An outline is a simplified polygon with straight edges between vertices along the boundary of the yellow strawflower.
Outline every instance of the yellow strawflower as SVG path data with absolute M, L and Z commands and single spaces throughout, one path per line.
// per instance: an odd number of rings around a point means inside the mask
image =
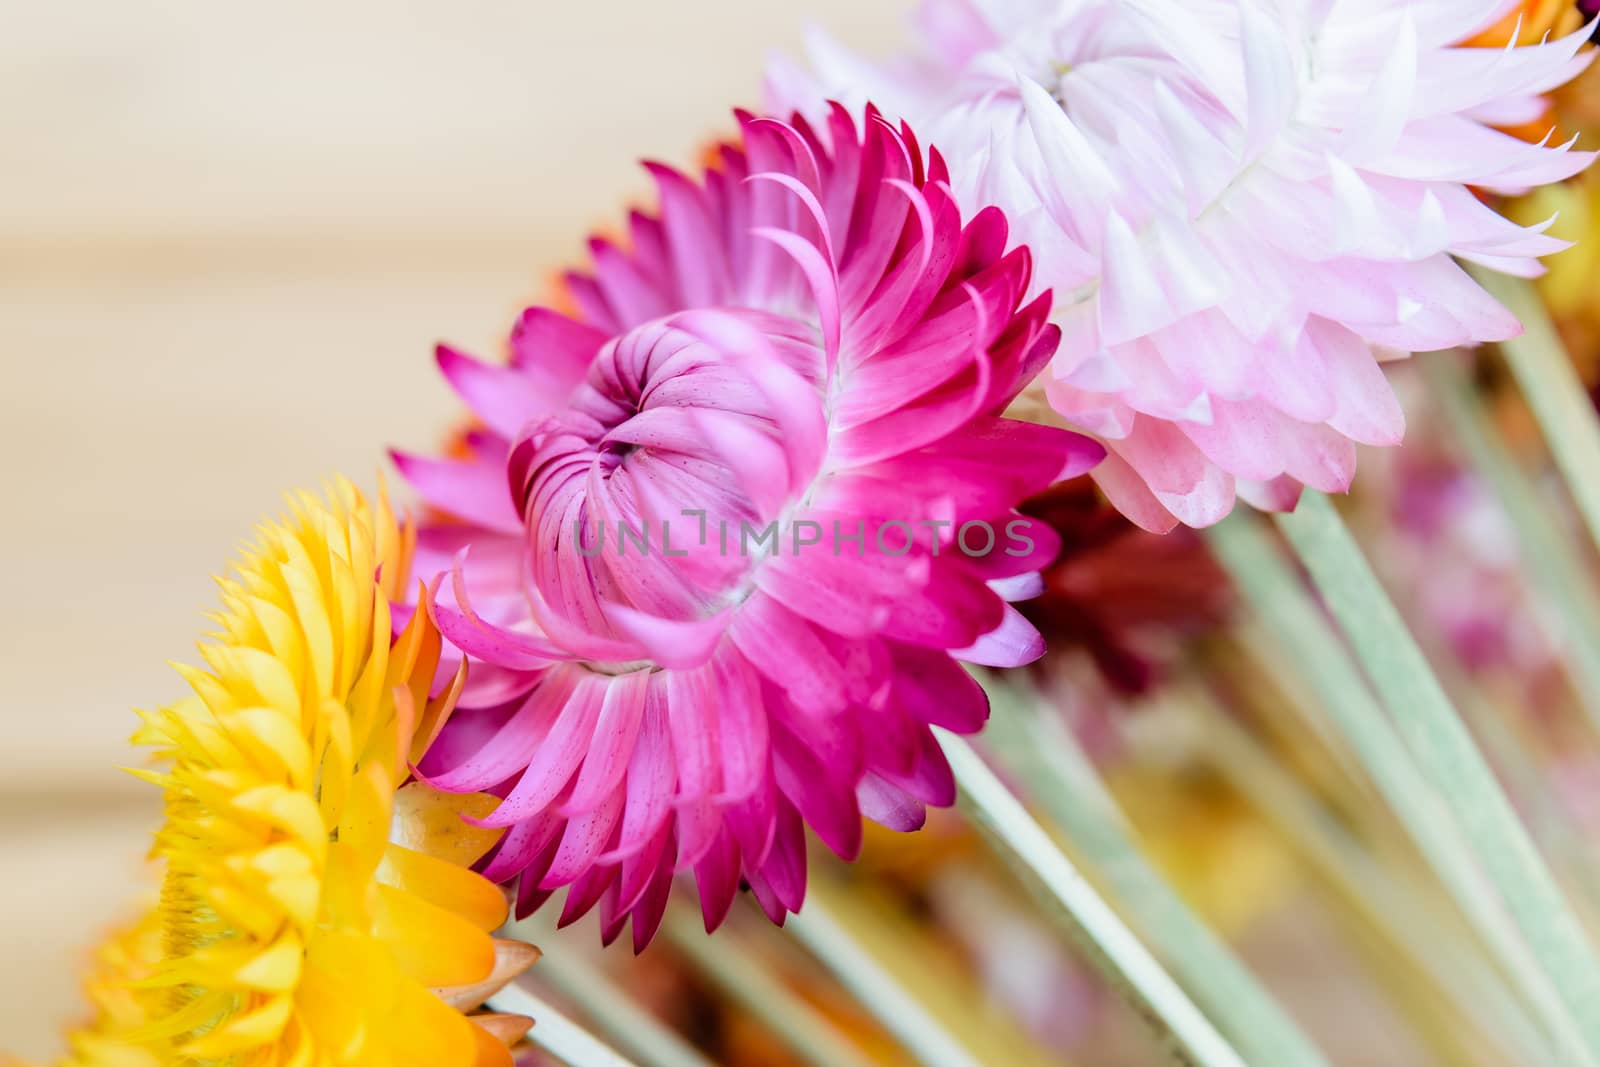
M 491 937 L 508 913 L 503 893 L 468 867 L 494 843 L 496 832 L 477 829 L 460 818 L 492 809 L 490 798 L 445 796 L 406 778 L 450 712 L 462 674 L 430 700 L 440 656 L 440 637 L 425 612 L 418 612 L 392 640 L 390 604 L 405 583 L 415 531 L 398 523 L 381 494 L 375 512 L 348 482 L 339 481 L 325 503 L 305 493 L 291 500 L 287 518 L 264 526 L 223 587 L 217 634 L 199 649 L 208 669 L 179 667 L 194 695 L 145 717 L 135 741 L 158 750 L 158 770 L 134 772 L 163 788 L 167 817 L 152 850 L 165 869 L 159 903 L 143 922 L 102 949 L 89 991 L 97 1017 L 70 1039 L 72 1067 L 391 1067 L 506 1067 L 529 1019 L 468 1013 L 533 961 L 536 949 Z

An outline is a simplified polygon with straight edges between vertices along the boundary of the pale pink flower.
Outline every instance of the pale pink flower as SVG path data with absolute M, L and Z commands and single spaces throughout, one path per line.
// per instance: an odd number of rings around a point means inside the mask
M 814 113 L 825 97 L 875 103 L 909 120 L 947 156 L 960 202 L 1000 204 L 1037 257 L 1036 285 L 1054 287 L 1064 343 L 1041 387 L 1059 416 L 1102 439 L 1113 453 L 1094 475 L 1125 514 L 1151 529 L 1215 523 L 1232 509 L 1236 493 L 1265 508 L 1290 508 L 1303 485 L 1342 492 L 1353 478 L 1357 444 L 1394 445 L 1403 436 L 1403 415 L 1377 364 L 1385 358 L 1514 336 L 1520 326 L 1454 260 L 1530 277 L 1564 243 L 1501 218 L 1470 187 L 1510 193 L 1566 178 L 1586 166 L 1593 154 L 1525 143 L 1494 128 L 1536 120 L 1540 95 L 1574 77 L 1590 58 L 1578 54 L 1588 29 L 1559 40 L 1504 50 L 1455 47 L 1513 5 L 1515 0 L 926 0 L 917 18 L 921 48 L 884 65 L 870 64 L 816 35 L 808 71 L 779 60 L 768 83 L 774 106 Z
M 563 922 L 599 906 L 604 938 L 615 938 L 631 915 L 636 948 L 657 929 L 675 871 L 693 871 L 708 929 L 721 922 L 742 879 L 776 922 L 802 904 L 806 823 L 840 856 L 857 853 L 863 815 L 903 831 L 921 825 L 925 804 L 950 805 L 955 785 L 930 726 L 973 733 L 987 717 L 986 696 L 959 661 L 1013 667 L 1039 656 L 1043 641 L 1006 599 L 1032 594 L 1059 544 L 1047 527 L 1014 511 L 1024 497 L 1094 464 L 1103 450 L 1081 435 L 999 416 L 1056 350 L 1047 294 L 1025 304 L 1032 262 L 992 207 L 962 221 L 941 160 L 869 110 L 860 130 L 841 107 L 821 127 L 740 116 L 741 138 L 701 180 L 654 165 L 661 215 L 632 215 L 626 248 L 595 240 L 592 273 L 569 276 L 577 317 L 535 307 L 521 319 L 509 367 L 488 366 L 443 348 L 440 366 L 482 422 L 463 461 L 397 457 L 405 474 L 442 518 L 421 530 L 418 572 L 442 574 L 429 607 L 446 639 L 472 659 L 467 692 L 420 772 L 437 787 L 502 796 L 487 824 L 509 828 L 485 869 L 494 880 L 516 879 L 519 913 L 566 886 Z

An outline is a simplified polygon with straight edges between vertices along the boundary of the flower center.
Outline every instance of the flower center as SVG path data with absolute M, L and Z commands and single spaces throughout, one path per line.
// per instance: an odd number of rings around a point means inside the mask
M 821 425 L 823 364 L 814 329 L 784 316 L 744 308 L 694 311 L 641 325 L 604 345 L 565 410 L 529 432 L 512 455 L 512 482 L 529 525 L 529 577 L 546 610 L 592 632 L 607 632 L 615 605 L 671 621 L 704 619 L 742 598 L 750 574 L 780 535 L 784 515 L 822 465 L 822 442 L 791 431 L 796 420 Z

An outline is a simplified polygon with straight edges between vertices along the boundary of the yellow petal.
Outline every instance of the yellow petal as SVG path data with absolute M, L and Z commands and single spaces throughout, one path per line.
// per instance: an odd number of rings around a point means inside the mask
M 292 719 L 276 709 L 260 708 L 246 708 L 229 715 L 227 725 L 240 749 L 249 755 L 259 768 L 274 775 L 286 775 L 292 785 L 299 789 L 307 788 L 311 779 L 311 752 L 298 717 Z
M 270 785 L 248 790 L 232 799 L 232 807 L 241 812 L 255 816 L 307 845 L 313 857 L 317 857 L 326 849 L 327 831 L 316 803 L 309 795 L 276 785 Z
M 243 986 L 264 992 L 285 993 L 294 990 L 301 976 L 305 948 L 300 939 L 292 933 L 288 933 L 235 972 L 235 980 Z
M 487 879 L 465 867 L 391 844 L 378 871 L 380 880 L 461 917 L 485 932 L 493 931 L 504 923 L 509 912 L 505 894 Z
M 257 595 L 239 596 L 237 606 L 227 614 L 235 618 L 246 611 L 259 635 L 247 642 L 270 652 L 284 662 L 293 676 L 301 677 L 306 663 L 306 649 L 303 635 L 291 614 L 279 603 L 267 597 Z M 246 643 L 241 634 L 236 640 Z
M 266 651 L 244 646 L 207 645 L 201 648 L 201 653 L 227 686 L 231 697 L 240 706 L 256 705 L 277 708 L 290 715 L 297 715 L 303 705 L 298 681 L 285 664 Z
M 467 817 L 480 818 L 489 814 L 498 806 L 500 800 L 486 794 L 447 794 L 420 782 L 411 782 L 399 789 L 394 802 L 394 823 L 390 839 L 400 846 L 463 866 L 469 866 L 485 855 L 504 831 L 475 826 L 465 821 Z
M 342 705 L 329 699 L 323 706 L 320 723 L 326 730 L 326 747 L 323 751 L 321 782 L 319 801 L 325 826 L 337 826 L 348 798 L 349 782 L 354 764 L 354 752 L 349 717 Z
M 196 1060 L 221 1059 L 246 1050 L 275 1042 L 288 1023 L 293 1006 L 293 1000 L 287 996 L 275 996 L 253 1009 L 233 1016 L 215 1030 L 184 1044 L 181 1049 L 186 1056 Z
M 356 1062 L 363 1045 L 373 1039 L 372 1028 L 394 1014 L 403 982 L 392 954 L 372 938 L 358 933 L 331 932 L 310 946 L 305 972 L 297 994 L 296 1011 L 326 1055 L 324 1062 L 339 1063 Z
M 392 782 L 386 769 L 380 765 L 368 765 L 352 780 L 350 793 L 338 827 L 338 841 L 370 858 L 373 870 L 388 844 L 393 804 Z
M 418 725 L 408 757 L 409 763 L 413 765 L 420 763 L 449 720 L 464 687 L 467 676 L 467 663 L 462 661 L 448 687 L 436 697 L 427 702 L 425 711 Z
M 396 1067 L 473 1067 L 478 1059 L 478 1032 L 465 1018 L 418 988 L 404 987 L 395 1011 L 384 1028 L 384 1037 Z
M 311 667 L 310 692 L 316 696 L 326 696 L 334 691 L 336 672 L 335 634 L 323 588 L 315 567 L 302 545 L 295 539 L 285 539 L 284 552 L 287 559 L 281 569 L 283 583 L 304 638 Z
M 495 962 L 494 943 L 488 934 L 452 913 L 395 888 L 380 885 L 377 892 L 378 904 L 374 929 L 390 947 L 403 973 L 428 987 L 464 985 L 483 981 L 491 972 Z
M 270 878 L 296 875 L 314 872 L 314 861 L 304 848 L 294 843 L 282 842 L 260 850 L 250 857 L 242 866 L 250 871 Z
M 433 988 L 433 994 L 448 1005 L 464 1012 L 474 1011 L 535 963 L 541 956 L 540 950 L 534 946 L 523 942 L 497 938 L 494 940 L 495 954 L 495 965 L 489 976 L 481 982 L 468 985 Z

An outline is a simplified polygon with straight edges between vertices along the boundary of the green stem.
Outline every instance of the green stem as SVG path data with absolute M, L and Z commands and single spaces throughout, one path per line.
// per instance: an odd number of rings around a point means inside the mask
M 1519 542 L 1519 556 L 1541 600 L 1553 611 L 1561 651 L 1580 701 L 1595 727 L 1600 730 L 1600 615 L 1593 584 L 1572 543 L 1551 518 L 1550 511 L 1489 418 L 1459 363 L 1460 353 L 1439 353 L 1418 357 L 1434 397 L 1476 471 L 1499 500 Z
M 1596 1063 L 1587 1051 L 1582 1032 L 1507 917 L 1505 907 L 1476 861 L 1460 825 L 1408 750 L 1404 740 L 1364 682 L 1360 670 L 1274 542 L 1251 515 L 1238 514 L 1207 532 L 1210 546 L 1262 623 L 1276 638 L 1282 657 L 1292 657 L 1311 685 L 1324 712 L 1421 853 L 1509 976 L 1571 1062 Z M 1299 506 L 1306 516 L 1321 509 L 1331 512 L 1327 499 L 1309 491 Z
M 809 895 L 801 911 L 789 917 L 785 927 L 923 1067 L 980 1067 L 980 1063 L 943 1024 L 897 981 L 893 974 L 864 947 L 833 914 L 825 902 L 815 893 Z
M 1191 994 L 1249 1062 L 1289 1067 L 1325 1067 L 1327 1060 L 1276 1001 L 1181 898 L 1139 850 L 1122 815 L 1079 746 L 1057 717 L 1039 713 L 1036 700 L 1024 705 L 1028 693 L 991 676 L 985 680 L 991 696 L 991 718 L 982 739 L 999 764 L 1019 778 L 1064 834 L 1070 849 L 1100 875 L 1107 890 Z
M 643 1067 L 712 1067 L 710 1061 L 664 1023 L 563 943 L 547 913 L 540 913 L 513 926 L 519 938 L 546 948 L 534 973 L 541 983 L 556 991 Z M 544 1023 L 536 1016 L 535 1034 Z
M 1566 874 L 1568 882 L 1580 895 L 1576 903 L 1587 907 L 1591 916 L 1595 903 L 1600 900 L 1600 876 L 1592 843 L 1584 830 L 1550 787 L 1526 740 L 1519 735 L 1507 718 L 1524 711 L 1500 706 L 1467 684 L 1452 689 L 1459 694 L 1462 713 L 1514 797 L 1521 799 L 1530 828 L 1540 846 Z
M 1331 502 L 1322 494 L 1307 490 L 1294 513 L 1277 516 L 1278 524 L 1299 555 L 1379 693 L 1416 760 L 1457 819 L 1478 860 L 1584 1038 L 1591 1057 L 1600 1058 L 1600 962 L 1524 828 L 1428 664 Z
M 723 995 L 765 1025 L 799 1060 L 815 1067 L 872 1067 L 871 1061 L 821 1012 L 791 990 L 740 943 L 738 935 L 725 929 L 713 938 L 705 933 L 697 917 L 681 904 L 670 905 L 663 927 L 664 934 Z
M 1204 692 L 1183 693 L 1180 705 L 1194 720 L 1186 724 L 1201 753 L 1288 843 L 1338 901 L 1343 901 L 1356 918 L 1373 929 L 1406 969 L 1432 987 L 1454 1015 L 1456 1024 L 1488 1039 L 1489 1062 L 1538 1064 L 1549 1060 L 1549 1042 L 1530 1021 L 1498 972 L 1491 970 L 1458 930 L 1441 920 L 1429 901 L 1382 864 L 1335 818 L 1284 767 Z
M 632 1061 L 613 1050 L 544 1000 L 518 984 L 511 984 L 490 999 L 489 1006 L 498 1011 L 531 1017 L 536 1021 L 527 1038 L 530 1042 L 548 1052 L 569 1067 L 638 1067 Z
M 939 738 L 956 777 L 963 801 L 1003 854 L 1043 887 L 1058 902 L 1085 950 L 1120 996 L 1150 1023 L 1176 1058 L 1199 1067 L 1244 1067 L 1246 1062 L 1097 893 L 1017 799 L 964 740 L 941 729 Z
M 1472 267 L 1473 276 L 1493 296 L 1507 307 L 1523 325 L 1523 334 L 1500 345 L 1507 362 L 1537 420 L 1552 453 L 1593 539 L 1600 545 L 1600 418 L 1567 353 L 1534 286 L 1526 280 Z

